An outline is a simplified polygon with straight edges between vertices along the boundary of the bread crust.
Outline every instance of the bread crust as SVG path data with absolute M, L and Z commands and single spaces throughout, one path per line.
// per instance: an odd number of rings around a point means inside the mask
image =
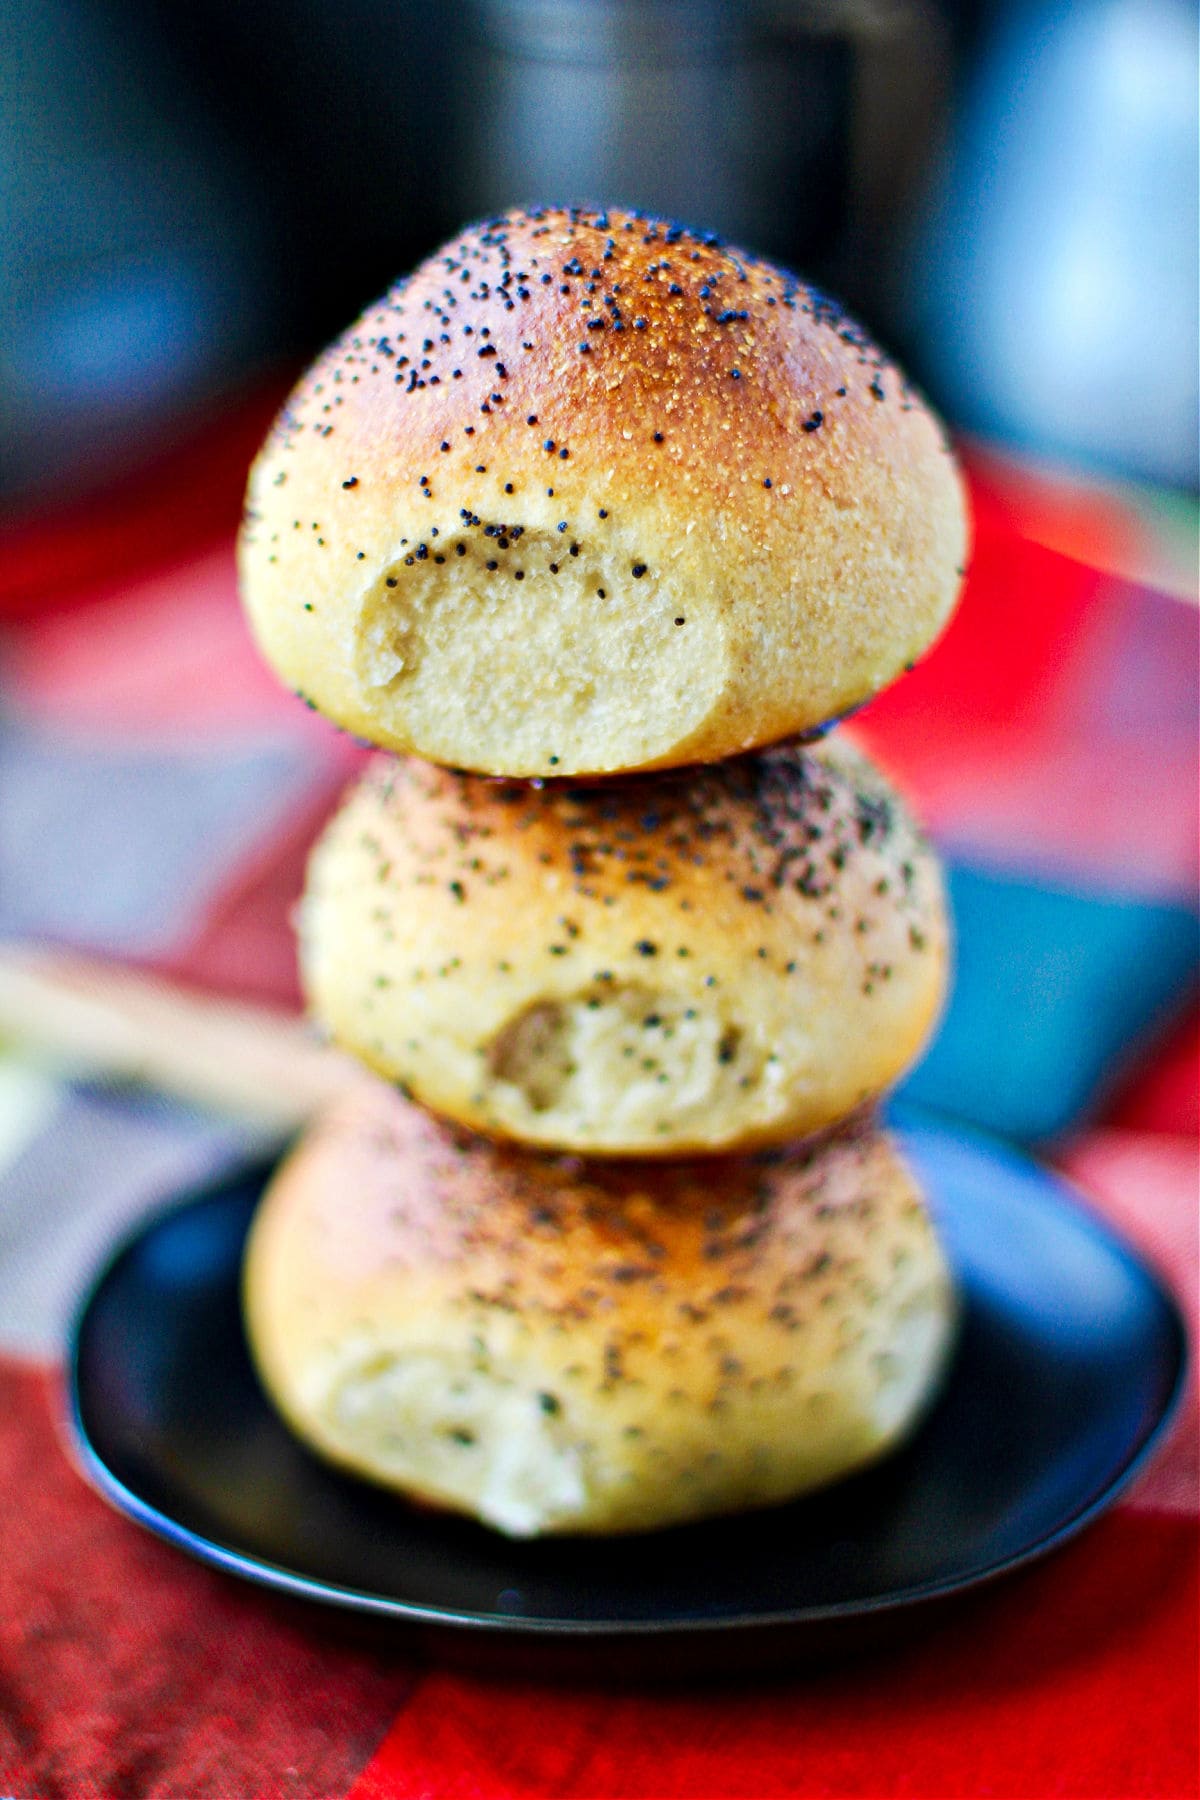
M 837 1478 L 889 1449 L 925 1409 L 945 1362 L 955 1313 L 950 1278 L 918 1187 L 887 1135 L 863 1119 L 820 1142 L 758 1157 L 655 1165 L 596 1163 L 499 1146 L 436 1121 L 381 1084 L 366 1084 L 320 1122 L 275 1178 L 254 1223 L 244 1279 L 248 1330 L 263 1382 L 299 1436 L 331 1460 L 422 1501 L 470 1513 L 511 1534 L 636 1531 L 786 1499 Z
M 344 727 L 376 744 L 475 771 L 523 776 L 612 772 L 714 760 L 804 731 L 857 706 L 920 656 L 945 623 L 958 591 L 967 542 L 963 491 L 940 425 L 892 362 L 834 302 L 787 273 L 708 237 L 630 212 L 544 209 L 510 214 L 469 229 L 387 294 L 325 353 L 293 393 L 252 471 L 240 555 L 243 596 L 260 647 L 286 683 Z
M 780 748 L 710 767 L 591 784 L 490 780 L 407 759 L 376 757 L 313 853 L 300 923 L 301 972 L 313 1013 L 335 1040 L 438 1112 L 491 1135 L 595 1154 L 664 1156 L 784 1142 L 834 1122 L 890 1086 L 919 1053 L 939 1009 L 946 981 L 947 927 L 938 862 L 894 788 L 840 732 L 816 748 Z

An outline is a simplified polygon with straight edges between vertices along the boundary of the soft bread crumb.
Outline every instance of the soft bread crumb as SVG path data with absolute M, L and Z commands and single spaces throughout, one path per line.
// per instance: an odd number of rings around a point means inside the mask
M 714 1008 L 702 1009 L 688 999 L 639 987 L 608 988 L 603 993 L 533 1004 L 506 1025 L 488 1047 L 489 1071 L 504 1092 L 505 1111 L 525 1109 L 539 1117 L 541 1129 L 550 1137 L 558 1124 L 575 1131 L 583 1119 L 598 1129 L 607 1115 L 615 1132 L 633 1137 L 652 1136 L 664 1114 L 666 1089 L 672 1123 L 681 1129 L 715 1104 L 748 1103 L 750 1092 L 778 1062 L 748 1042 L 746 1033 Z
M 571 557 L 570 542 L 535 531 L 491 556 L 473 546 L 446 571 L 429 560 L 390 563 L 364 594 L 355 630 L 357 677 L 372 713 L 384 721 L 387 736 L 418 733 L 427 755 L 454 764 L 468 735 L 473 742 L 472 766 L 487 766 L 517 757 L 533 771 L 587 766 L 592 746 L 625 734 L 636 762 L 653 762 L 698 734 L 728 681 L 720 612 L 700 594 L 679 595 L 667 576 L 628 581 L 630 557 L 623 549 Z M 503 581 L 494 565 L 504 559 Z
M 380 1474 L 400 1486 L 416 1483 L 437 1494 L 444 1503 L 477 1510 L 482 1520 L 513 1537 L 534 1536 L 579 1515 L 587 1506 L 582 1455 L 559 1419 L 548 1412 L 542 1395 L 524 1389 L 498 1369 L 484 1372 L 441 1351 L 400 1348 L 342 1361 L 324 1393 L 313 1396 L 331 1435 L 351 1451 L 358 1445 L 378 1459 Z

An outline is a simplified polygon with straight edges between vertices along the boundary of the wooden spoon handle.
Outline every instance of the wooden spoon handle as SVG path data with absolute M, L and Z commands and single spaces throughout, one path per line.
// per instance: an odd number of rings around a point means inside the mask
M 283 1131 L 297 1128 L 319 1107 L 368 1077 L 347 1055 L 317 1043 L 302 1020 L 282 1010 L 189 992 L 150 975 L 71 952 L 19 944 L 0 944 L 0 1039 L 74 1077 L 100 1077 L 150 1084 L 185 1098 Z

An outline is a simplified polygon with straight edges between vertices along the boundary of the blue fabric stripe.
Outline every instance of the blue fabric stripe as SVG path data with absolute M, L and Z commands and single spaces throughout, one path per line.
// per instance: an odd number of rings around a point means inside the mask
M 1062 888 L 952 862 L 948 874 L 957 941 L 951 1001 L 940 1031 L 926 1057 L 900 1090 L 907 1098 L 1020 1141 L 1037 1141 L 1055 1136 L 1090 1113 L 1153 1037 L 1195 999 L 1200 968 L 1200 932 L 1196 916 L 1188 908 Z

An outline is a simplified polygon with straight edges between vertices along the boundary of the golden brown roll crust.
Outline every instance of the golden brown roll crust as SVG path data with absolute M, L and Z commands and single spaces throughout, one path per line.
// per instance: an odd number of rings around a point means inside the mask
M 437 1111 L 490 1134 L 596 1154 L 666 1155 L 783 1142 L 836 1121 L 896 1080 L 924 1044 L 945 988 L 947 929 L 937 862 L 893 788 L 839 733 L 817 749 L 783 748 L 718 765 L 594 784 L 504 782 L 449 772 L 413 759 L 376 758 L 332 822 L 312 858 L 301 916 L 301 968 L 312 1010 L 335 1039 Z
M 919 656 L 944 624 L 958 591 L 966 534 L 962 489 L 939 425 L 896 368 L 833 302 L 788 274 L 718 242 L 632 213 L 573 210 L 514 213 L 469 230 L 398 285 L 327 351 L 293 394 L 252 472 L 241 554 L 243 592 L 259 645 L 285 681 L 340 724 L 378 744 L 467 769 L 511 775 L 608 772 L 712 760 L 800 732 L 864 701 Z
M 249 1334 L 265 1385 L 298 1434 L 333 1461 L 418 1498 L 475 1515 L 511 1535 L 639 1530 L 790 1498 L 876 1458 L 910 1427 L 934 1388 L 945 1359 L 954 1308 L 950 1280 L 917 1187 L 886 1134 L 863 1122 L 821 1143 L 755 1158 L 673 1164 L 600 1164 L 497 1146 L 437 1122 L 381 1084 L 366 1085 L 315 1128 L 275 1179 L 253 1226 L 244 1283 Z

